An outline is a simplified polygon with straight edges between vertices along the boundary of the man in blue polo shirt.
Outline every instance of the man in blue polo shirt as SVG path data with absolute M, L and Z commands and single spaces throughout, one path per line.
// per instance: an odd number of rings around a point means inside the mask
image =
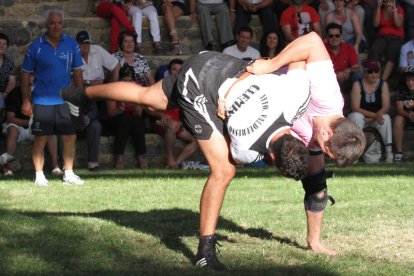
M 29 116 L 33 114 L 32 133 L 35 137 L 32 152 L 32 157 L 36 173 L 35 185 L 47 186 L 48 182 L 43 172 L 44 156 L 44 148 L 49 135 L 61 135 L 63 142 L 63 155 L 65 172 L 63 178 L 63 184 L 83 185 L 84 181 L 74 174 L 73 168 L 76 146 L 76 139 L 75 130 L 71 120 L 69 109 L 60 96 L 60 89 L 71 85 L 71 73 L 73 73 L 73 81 L 75 86 L 80 87 L 83 83 L 81 67 L 83 64 L 78 44 L 74 39 L 63 33 L 63 11 L 56 9 L 46 11 L 46 33 L 32 43 L 27 50 L 22 66 L 21 84 L 23 101 L 22 106 L 22 113 Z M 29 83 L 29 73 L 34 73 L 35 78 L 31 91 Z

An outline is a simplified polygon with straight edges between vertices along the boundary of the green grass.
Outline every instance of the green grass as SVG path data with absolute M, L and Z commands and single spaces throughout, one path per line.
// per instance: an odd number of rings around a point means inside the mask
M 81 187 L 62 186 L 59 178 L 50 178 L 50 184 L 48 188 L 35 187 L 32 183 L 33 173 L 23 173 L 13 179 L 0 178 L 0 275 L 201 275 L 210 273 L 194 268 L 192 264 L 198 241 L 199 198 L 208 173 L 191 171 L 151 170 L 146 171 L 128 170 L 119 171 L 107 170 L 92 173 L 85 170 L 77 170 L 87 184 Z M 327 207 L 323 235 L 323 243 L 340 251 L 340 255 L 333 257 L 312 253 L 306 250 L 306 224 L 303 209 L 303 191 L 300 183 L 275 175 L 274 169 L 239 169 L 238 173 L 227 192 L 217 232 L 222 245 L 219 257 L 230 269 L 229 275 L 414 275 L 414 171 L 412 162 L 383 166 L 371 166 L 359 165 L 344 169 L 328 168 L 335 171 L 336 177 L 328 182 L 329 192 L 336 199 L 337 204 Z

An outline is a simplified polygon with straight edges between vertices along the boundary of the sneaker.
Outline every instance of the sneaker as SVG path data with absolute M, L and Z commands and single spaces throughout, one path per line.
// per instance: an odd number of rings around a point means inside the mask
M 13 177 L 14 175 L 13 171 L 9 170 L 6 170 L 3 175 L 3 176 L 8 177 Z
M 193 167 L 193 169 L 196 169 L 205 171 L 209 171 L 210 169 L 209 165 L 204 164 L 200 162 L 194 162 Z
M 394 158 L 392 153 L 387 152 L 386 154 L 386 158 L 385 162 L 388 163 L 393 163 L 393 160 Z
M 84 181 L 78 176 L 74 174 L 72 174 L 68 176 L 66 175 L 63 176 L 63 180 L 62 184 L 65 185 L 84 185 Z
M 51 171 L 52 176 L 53 175 L 62 175 L 64 174 L 63 170 L 62 170 L 58 167 L 57 167 L 55 168 Z
M 188 169 L 192 169 L 192 165 L 193 161 L 182 161 L 180 165 L 181 169 L 188 170 Z
M 15 158 L 15 157 L 11 155 L 6 152 L 0 155 L 0 165 L 4 165 L 14 160 Z
M 217 257 L 216 252 L 216 246 L 222 246 L 218 242 L 216 237 L 214 234 L 208 236 L 200 237 L 199 242 L 198 251 L 196 257 L 196 267 L 204 267 L 212 269 L 217 271 L 221 271 L 226 270 L 225 265 L 221 263 Z M 220 251 L 217 249 L 218 253 Z
M 78 117 L 79 115 L 79 110 L 82 105 L 90 101 L 90 100 L 87 96 L 85 91 L 85 87 L 68 87 L 63 89 L 62 89 L 60 93 L 62 98 L 68 105 L 70 109 L 70 112 L 73 116 Z
M 44 187 L 48 186 L 48 180 L 44 177 L 38 177 L 40 178 L 36 178 L 34 182 L 34 184 L 38 186 L 42 186 Z
M 100 166 L 99 163 L 95 162 L 88 162 L 88 168 L 90 171 L 94 171 L 98 170 Z
M 403 160 L 403 153 L 395 153 L 394 157 L 394 161 L 397 162 L 399 162 Z

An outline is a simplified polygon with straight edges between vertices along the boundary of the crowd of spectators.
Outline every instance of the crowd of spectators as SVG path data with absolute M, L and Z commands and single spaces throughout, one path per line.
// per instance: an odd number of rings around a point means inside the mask
M 331 57 L 345 101 L 344 113 L 361 127 L 372 126 L 378 130 L 385 145 L 387 162 L 403 160 L 403 135 L 405 127 L 414 124 L 414 38 L 413 7 L 411 1 L 388 0 L 384 1 L 364 0 L 360 1 L 324 0 L 319 2 L 299 0 L 282 1 L 234 0 L 164 0 L 159 7 L 151 1 L 114 1 L 100 0 L 97 5 L 96 15 L 109 20 L 111 24 L 109 50 L 93 43 L 92 38 L 87 30 L 79 32 L 75 40 L 63 32 L 64 15 L 62 11 L 54 9 L 47 11 L 45 19 L 46 32 L 33 42 L 28 48 L 21 69 L 20 86 L 16 87 L 15 64 L 5 55 L 10 39 L 4 34 L 0 34 L 0 109 L 4 123 L 2 130 L 4 142 L 0 157 L 4 175 L 11 177 L 14 173 L 7 164 L 15 158 L 17 143 L 29 139 L 34 140 L 32 155 L 35 172 L 35 184 L 47 187 L 48 180 L 43 172 L 44 160 L 44 149 L 47 143 L 51 159 L 52 173 L 63 175 L 63 183 L 80 185 L 84 182 L 73 172 L 76 138 L 86 137 L 88 150 L 87 166 L 91 171 L 99 168 L 99 142 L 101 135 L 115 135 L 114 150 L 114 167 L 120 169 L 124 167 L 123 153 L 130 135 L 135 148 L 136 168 L 147 169 L 145 133 L 152 130 L 164 137 L 167 148 L 166 168 L 179 168 L 197 148 L 195 141 L 181 125 L 177 109 L 170 112 L 150 112 L 142 106 L 110 101 L 93 103 L 82 108 L 78 119 L 70 118 L 68 107 L 60 98 L 59 90 L 67 85 L 86 86 L 117 81 L 131 81 L 144 86 L 153 85 L 156 80 L 147 58 L 140 54 L 143 42 L 142 31 L 142 20 L 145 15 L 149 20 L 154 54 L 181 55 L 176 19 L 187 12 L 193 22 L 198 22 L 203 45 L 206 50 L 215 50 L 247 60 L 263 57 L 273 58 L 289 43 L 299 36 L 314 31 L 325 39 L 325 45 Z M 159 14 L 163 15 L 170 38 L 170 46 L 167 52 L 162 53 Z M 164 63 L 165 74 L 174 74 L 183 63 L 183 59 L 172 59 L 168 65 Z M 261 33 L 255 33 L 249 25 L 251 14 L 257 14 L 262 24 Z M 174 154 L 173 147 L 176 138 L 186 143 L 181 152 Z M 59 154 L 63 159 L 62 170 L 59 164 L 57 141 L 61 141 L 64 149 Z M 392 105 L 397 106 L 393 125 L 388 113 Z M 390 87 L 388 81 L 393 74 L 401 81 Z M 253 47 L 251 39 L 260 34 L 258 48 Z M 366 61 L 359 60 L 359 53 L 365 53 L 368 57 Z M 396 102 L 391 101 L 391 91 L 397 91 Z M 213 29 L 213 18 L 217 24 Z

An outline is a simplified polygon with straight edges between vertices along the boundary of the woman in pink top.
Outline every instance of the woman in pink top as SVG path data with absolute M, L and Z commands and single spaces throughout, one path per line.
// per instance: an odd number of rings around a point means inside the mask
M 379 3 L 375 11 L 373 23 L 374 27 L 378 27 L 377 37 L 370 48 L 369 59 L 376 60 L 381 60 L 385 54 L 385 64 L 382 75 L 382 80 L 387 80 L 391 74 L 395 63 L 398 62 L 399 52 L 403 42 L 404 32 L 403 26 L 404 16 L 404 12 L 402 8 L 396 5 L 395 0 L 386 0 Z

